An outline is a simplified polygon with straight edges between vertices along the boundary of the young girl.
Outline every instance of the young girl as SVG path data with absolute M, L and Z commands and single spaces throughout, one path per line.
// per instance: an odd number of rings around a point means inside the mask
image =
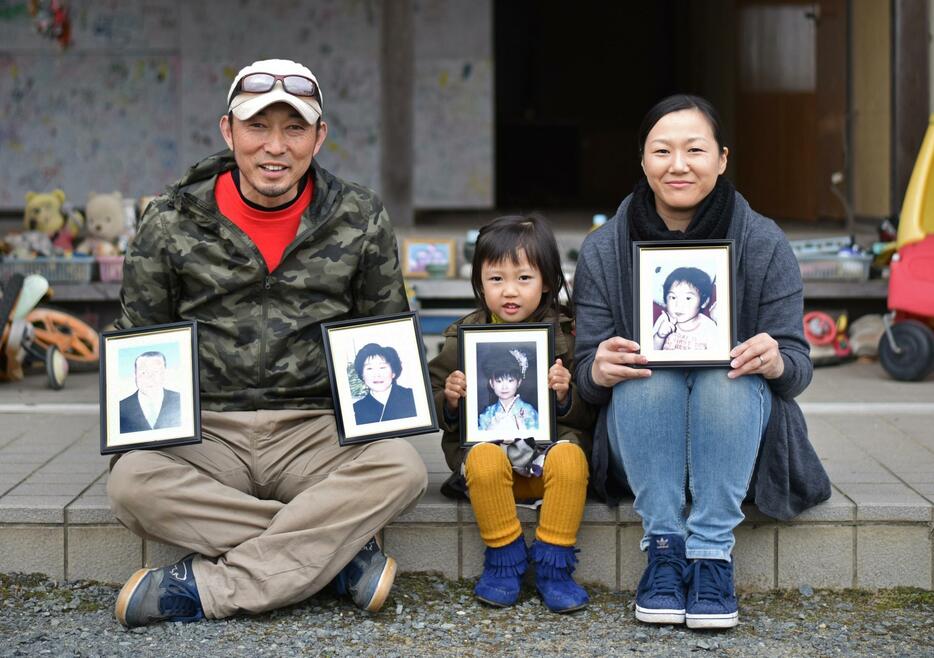
M 559 295 L 566 287 L 556 241 L 545 219 L 537 216 L 504 216 L 493 221 L 480 230 L 473 258 L 472 284 L 479 309 L 445 330 L 446 341 L 439 355 L 429 365 L 438 418 L 444 431 L 442 446 L 453 474 L 441 488 L 447 496 L 469 496 L 486 549 L 483 572 L 474 590 L 479 599 L 495 606 L 511 606 L 517 601 L 522 577 L 529 561 L 536 564 L 536 586 L 547 607 L 554 612 L 567 612 L 587 606 L 589 595 L 571 578 L 577 559 L 575 546 L 586 497 L 588 470 L 585 451 L 589 452 L 594 415 L 593 409 L 579 398 L 570 374 L 573 351 L 573 328 L 569 310 L 559 305 Z M 556 394 L 557 435 L 548 450 L 534 461 L 542 467 L 530 469 L 527 454 L 512 463 L 508 455 L 522 455 L 511 446 L 485 442 L 465 451 L 459 447 L 459 407 L 469 387 L 463 372 L 457 370 L 458 354 L 457 328 L 459 324 L 514 323 L 525 322 L 554 322 L 556 361 L 548 370 L 548 385 Z M 516 500 L 543 499 L 534 543 L 527 549 L 515 508 Z
M 528 355 L 520 349 L 509 349 L 502 346 L 487 357 L 484 372 L 489 373 L 489 387 L 497 399 L 480 413 L 478 420 L 478 426 L 480 430 L 500 429 L 517 431 L 538 429 L 538 413 L 533 405 L 521 399 L 519 390 L 525 377 L 528 366 Z
M 705 350 L 712 347 L 717 337 L 717 323 L 701 311 L 707 308 L 712 293 L 713 285 L 709 276 L 702 270 L 692 267 L 680 267 L 670 273 L 663 285 L 663 293 L 665 309 L 658 318 L 653 328 L 655 349 L 674 350 Z

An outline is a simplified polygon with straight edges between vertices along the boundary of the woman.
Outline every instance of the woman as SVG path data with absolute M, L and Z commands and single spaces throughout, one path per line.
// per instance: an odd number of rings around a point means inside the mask
M 783 232 L 770 220 L 754 212 L 724 176 L 729 151 L 722 144 L 717 113 L 710 103 L 696 96 L 679 95 L 664 99 L 648 112 L 640 129 L 639 142 L 644 176 L 607 225 L 586 237 L 575 274 L 574 303 L 578 310 L 576 376 L 583 399 L 601 406 L 593 453 L 591 481 L 596 491 L 613 501 L 629 484 L 645 529 L 641 548 L 648 551 L 648 564 L 637 590 L 636 618 L 648 623 L 685 623 L 692 628 L 727 628 L 738 622 L 731 556 L 735 527 L 742 521 L 741 502 L 753 488 L 757 506 L 765 513 L 784 520 L 830 497 L 829 481 L 807 438 L 805 421 L 793 398 L 806 388 L 813 371 L 802 329 L 803 289 L 797 262 Z M 632 241 L 729 239 L 734 241 L 738 343 L 730 352 L 730 368 L 649 368 L 632 337 Z M 690 514 L 685 514 L 687 486 L 692 499 Z M 762 446 L 754 485 L 750 486 L 761 442 Z
M 359 350 L 354 361 L 354 367 L 358 375 L 368 389 L 367 395 L 353 404 L 355 419 L 357 425 L 411 417 L 416 415 L 416 411 L 413 391 L 396 383 L 396 378 L 401 374 L 402 364 L 397 352 L 393 347 L 369 343 Z

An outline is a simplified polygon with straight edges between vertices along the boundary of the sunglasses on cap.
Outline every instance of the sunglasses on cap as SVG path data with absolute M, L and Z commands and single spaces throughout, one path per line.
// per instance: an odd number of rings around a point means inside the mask
M 239 93 L 265 93 L 273 89 L 277 81 L 281 82 L 285 91 L 295 96 L 316 98 L 320 105 L 321 100 L 318 86 L 314 80 L 300 75 L 279 75 L 258 72 L 245 75 L 238 83 L 231 95 L 231 100 Z

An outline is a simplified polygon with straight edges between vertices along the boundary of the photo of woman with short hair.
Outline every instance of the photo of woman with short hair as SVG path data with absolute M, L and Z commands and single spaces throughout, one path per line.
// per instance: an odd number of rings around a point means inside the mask
M 357 352 L 354 361 L 354 369 L 367 389 L 367 394 L 353 404 L 355 419 L 357 425 L 412 417 L 416 415 L 416 408 L 412 389 L 399 385 L 396 379 L 403 373 L 401 360 L 395 348 L 374 343 L 368 343 Z

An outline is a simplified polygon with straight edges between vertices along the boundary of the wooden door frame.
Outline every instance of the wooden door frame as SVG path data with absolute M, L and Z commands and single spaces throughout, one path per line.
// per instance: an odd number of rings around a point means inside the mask
M 929 31 L 928 0 L 891 0 L 892 22 L 892 49 L 891 64 L 892 68 L 891 185 L 891 210 L 893 217 L 898 215 L 923 136 L 927 128 L 930 111 L 929 68 Z

